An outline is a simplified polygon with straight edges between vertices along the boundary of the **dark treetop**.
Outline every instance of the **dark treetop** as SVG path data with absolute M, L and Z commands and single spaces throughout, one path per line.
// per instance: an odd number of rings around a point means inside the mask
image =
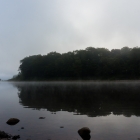
M 140 48 L 138 47 L 133 48 L 125 47 L 121 48 L 123 49 L 114 49 L 110 51 L 108 49 L 102 48 L 97 48 L 89 47 L 84 50 L 78 50 L 61 54 L 56 52 L 51 52 L 46 55 L 35 55 L 27 57 L 26 57 L 20 61 L 19 72 L 18 76 L 14 76 L 12 80 L 75 80 L 79 79 L 84 80 L 99 80 L 106 79 L 104 80 L 125 79 L 140 79 Z

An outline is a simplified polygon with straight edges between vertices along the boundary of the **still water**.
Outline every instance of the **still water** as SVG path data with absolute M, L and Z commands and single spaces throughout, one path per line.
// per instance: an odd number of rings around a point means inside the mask
M 14 135 L 20 135 L 22 140 L 28 140 L 26 139 L 35 140 L 81 140 L 81 138 L 77 132 L 79 128 L 85 127 L 89 127 L 91 131 L 91 140 L 137 140 L 140 136 L 140 81 L 129 81 L 101 82 L 95 82 L 89 81 L 91 82 L 24 82 L 0 82 L 0 130 L 7 132 Z M 5 123 L 10 118 L 17 118 L 21 120 L 16 126 L 10 126 Z M 45 117 L 45 119 L 39 119 L 39 117 Z M 25 129 L 21 129 L 22 126 Z

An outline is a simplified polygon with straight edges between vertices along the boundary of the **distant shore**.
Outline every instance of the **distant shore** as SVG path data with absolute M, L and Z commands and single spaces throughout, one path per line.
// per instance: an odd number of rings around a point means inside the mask
M 140 48 L 138 47 L 131 48 L 127 47 L 124 47 L 120 49 L 112 49 L 111 51 L 105 48 L 100 48 L 88 47 L 84 50 L 76 50 L 72 52 L 63 53 L 63 54 L 56 52 L 51 52 L 45 55 L 34 55 L 26 57 L 21 60 L 20 61 L 19 72 L 18 74 L 13 76 L 14 77 L 8 80 L 21 81 L 59 81 L 66 80 L 64 81 L 75 80 L 112 80 L 140 80 Z

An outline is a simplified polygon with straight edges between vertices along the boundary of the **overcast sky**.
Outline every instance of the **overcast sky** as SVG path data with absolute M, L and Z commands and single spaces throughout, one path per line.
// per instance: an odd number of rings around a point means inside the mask
M 56 51 L 61 53 L 75 50 L 84 49 L 89 46 L 96 47 L 102 47 L 106 48 L 110 50 L 114 48 L 121 48 L 125 46 L 131 47 L 140 46 L 140 0 L 0 0 L 0 79 L 7 79 L 12 78 L 12 76 L 18 73 L 19 61 L 27 56 L 40 54 L 44 55 L 52 51 Z

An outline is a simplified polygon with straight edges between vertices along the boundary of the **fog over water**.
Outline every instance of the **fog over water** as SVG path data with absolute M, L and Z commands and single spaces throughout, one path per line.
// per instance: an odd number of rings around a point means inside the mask
M 28 107 L 32 107 L 37 109 L 46 108 L 50 111 L 57 111 L 64 110 L 72 112 L 75 112 L 75 114 L 85 114 L 92 117 L 109 115 L 112 113 L 116 115 L 121 115 L 121 114 L 128 117 L 132 115 L 140 116 L 138 115 L 140 115 L 139 108 L 138 109 L 139 104 L 140 94 L 139 96 L 140 87 L 138 86 L 139 82 L 128 83 L 127 81 L 122 81 L 124 82 L 59 82 L 41 83 L 39 84 L 35 82 L 30 84 L 29 82 L 27 87 L 26 85 L 28 84 L 19 85 L 17 83 L 17 87 L 19 91 L 19 98 L 21 99 L 20 103 L 25 106 Z M 130 114 L 130 109 L 132 109 L 132 111 Z M 129 109 L 129 112 L 126 111 Z

